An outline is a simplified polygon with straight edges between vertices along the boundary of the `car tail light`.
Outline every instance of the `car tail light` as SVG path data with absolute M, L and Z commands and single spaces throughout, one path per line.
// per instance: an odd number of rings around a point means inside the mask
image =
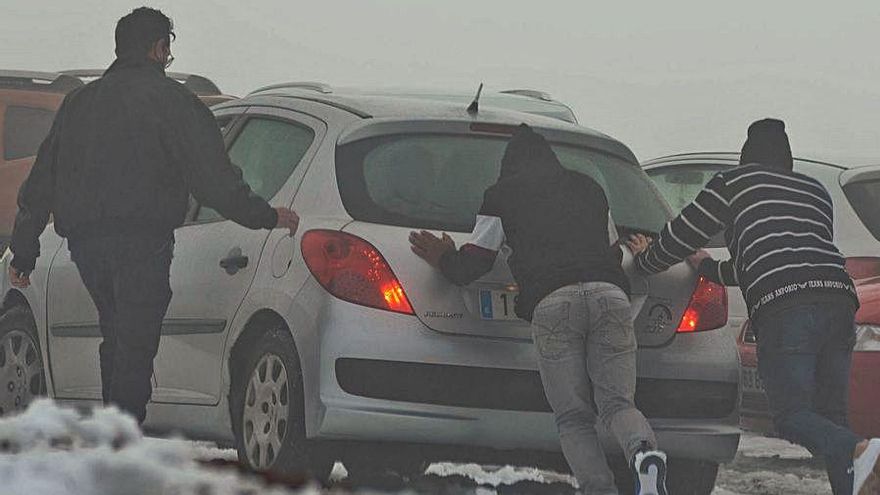
M 846 270 L 853 279 L 858 280 L 880 276 L 880 257 L 851 257 L 846 259 Z
M 698 280 L 697 285 L 678 327 L 677 332 L 682 333 L 703 331 L 716 329 L 726 325 L 728 317 L 728 308 L 727 293 L 725 287 L 714 283 L 701 276 Z
M 360 305 L 411 315 L 415 314 L 400 282 L 382 255 L 372 244 L 356 236 L 342 232 L 327 230 L 311 230 L 304 234 L 301 243 L 302 254 L 308 268 L 317 281 L 330 293 L 337 298 Z

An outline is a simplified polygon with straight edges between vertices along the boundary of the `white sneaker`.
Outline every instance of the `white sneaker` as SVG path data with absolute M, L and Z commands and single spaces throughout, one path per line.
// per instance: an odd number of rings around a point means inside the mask
M 874 493 L 880 493 L 878 485 L 880 481 L 880 449 L 880 438 L 870 439 L 867 449 L 857 458 L 853 462 L 853 495 L 871 495 Z
M 636 495 L 668 495 L 665 484 L 667 471 L 666 460 L 666 453 L 659 451 L 644 451 L 636 454 L 633 463 L 636 476 Z

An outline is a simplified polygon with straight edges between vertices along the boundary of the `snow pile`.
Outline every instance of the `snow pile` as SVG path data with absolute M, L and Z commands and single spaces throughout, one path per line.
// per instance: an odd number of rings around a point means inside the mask
M 447 477 L 457 475 L 472 479 L 477 485 L 491 486 L 496 488 L 506 485 L 514 485 L 518 483 L 530 481 L 543 484 L 560 483 L 566 483 L 576 487 L 576 481 L 572 476 L 564 475 L 542 470 L 536 468 L 507 466 L 497 467 L 482 466 L 475 464 L 434 463 L 430 465 L 425 474 Z
M 752 434 L 744 434 L 741 440 L 738 453 L 743 456 L 755 458 L 802 459 L 810 459 L 812 456 L 805 448 L 782 439 L 771 437 Z
M 50 399 L 36 400 L 22 415 L 0 419 L 0 495 L 108 495 L 124 493 L 128 495 L 249 495 L 254 494 L 289 495 L 294 492 L 263 486 L 258 479 L 247 479 L 233 472 L 209 469 L 197 463 L 198 448 L 190 442 L 180 440 L 164 441 L 145 441 L 135 421 L 114 408 L 98 409 L 89 416 L 83 416 L 73 410 L 56 406 Z M 298 492 L 302 495 L 319 493 L 314 489 Z

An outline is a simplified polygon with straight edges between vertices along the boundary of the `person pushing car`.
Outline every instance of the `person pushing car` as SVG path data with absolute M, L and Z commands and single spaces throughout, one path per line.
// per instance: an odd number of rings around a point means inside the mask
M 629 283 L 621 266 L 622 246 L 612 245 L 608 201 L 600 185 L 589 176 L 564 169 L 548 141 L 524 123 L 514 133 L 503 155 L 499 180 L 487 190 L 470 241 L 458 250 L 447 234 L 440 238 L 426 231 L 411 233 L 412 250 L 455 284 L 467 285 L 490 271 L 503 245 L 513 250 L 508 262 L 520 291 L 515 307 L 516 316 L 530 322 L 538 357 L 538 366 L 546 397 L 556 417 L 563 452 L 583 493 L 603 495 L 619 493 L 596 431 L 597 420 L 615 437 L 636 473 L 636 495 L 665 495 L 666 454 L 658 450 L 653 428 L 634 404 L 637 346 L 628 293 Z M 635 253 L 647 247 L 645 242 L 632 242 L 629 247 Z M 592 409 L 594 399 L 599 414 Z
M 40 251 L 39 238 L 52 214 L 56 232 L 67 240 L 71 256 L 98 311 L 102 340 L 99 351 L 103 401 L 117 405 L 143 423 L 152 391 L 153 361 L 158 350 L 162 323 L 172 296 L 169 279 L 174 245 L 174 230 L 183 224 L 190 204 L 190 194 L 201 204 L 250 229 L 286 228 L 294 234 L 300 218 L 288 208 L 273 208 L 243 181 L 241 170 L 231 163 L 215 119 L 204 103 L 181 84 L 164 75 L 172 60 L 171 42 L 175 38 L 171 19 L 158 10 L 141 6 L 119 20 L 115 32 L 117 58 L 100 79 L 70 93 L 63 102 L 26 181 L 21 186 L 11 245 L 10 280 L 15 287 L 27 288 Z

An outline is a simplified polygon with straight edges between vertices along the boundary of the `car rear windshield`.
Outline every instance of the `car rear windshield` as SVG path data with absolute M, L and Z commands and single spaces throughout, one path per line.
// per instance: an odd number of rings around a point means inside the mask
M 5 113 L 4 122 L 4 160 L 14 160 L 29 157 L 36 155 L 40 145 L 48 134 L 53 122 L 55 113 L 49 110 L 19 106 L 8 106 Z
M 386 135 L 341 146 L 337 155 L 337 176 L 344 207 L 355 220 L 406 227 L 468 232 L 472 230 L 485 190 L 497 181 L 507 139 L 481 136 L 444 135 Z M 553 148 L 564 167 L 589 175 L 603 187 L 608 198 L 612 215 L 619 227 L 643 232 L 658 232 L 669 218 L 669 210 L 646 175 L 636 166 L 620 158 L 595 150 L 554 143 Z
M 865 226 L 877 240 L 880 240 L 880 180 L 873 180 L 850 183 L 844 187 L 844 191 L 850 203 Z
M 659 167 L 646 170 L 647 174 L 654 182 L 660 192 L 672 208 L 674 212 L 678 212 L 691 203 L 714 175 L 731 167 L 715 164 L 684 164 Z M 723 231 L 712 237 L 704 247 L 711 248 L 726 247 Z

